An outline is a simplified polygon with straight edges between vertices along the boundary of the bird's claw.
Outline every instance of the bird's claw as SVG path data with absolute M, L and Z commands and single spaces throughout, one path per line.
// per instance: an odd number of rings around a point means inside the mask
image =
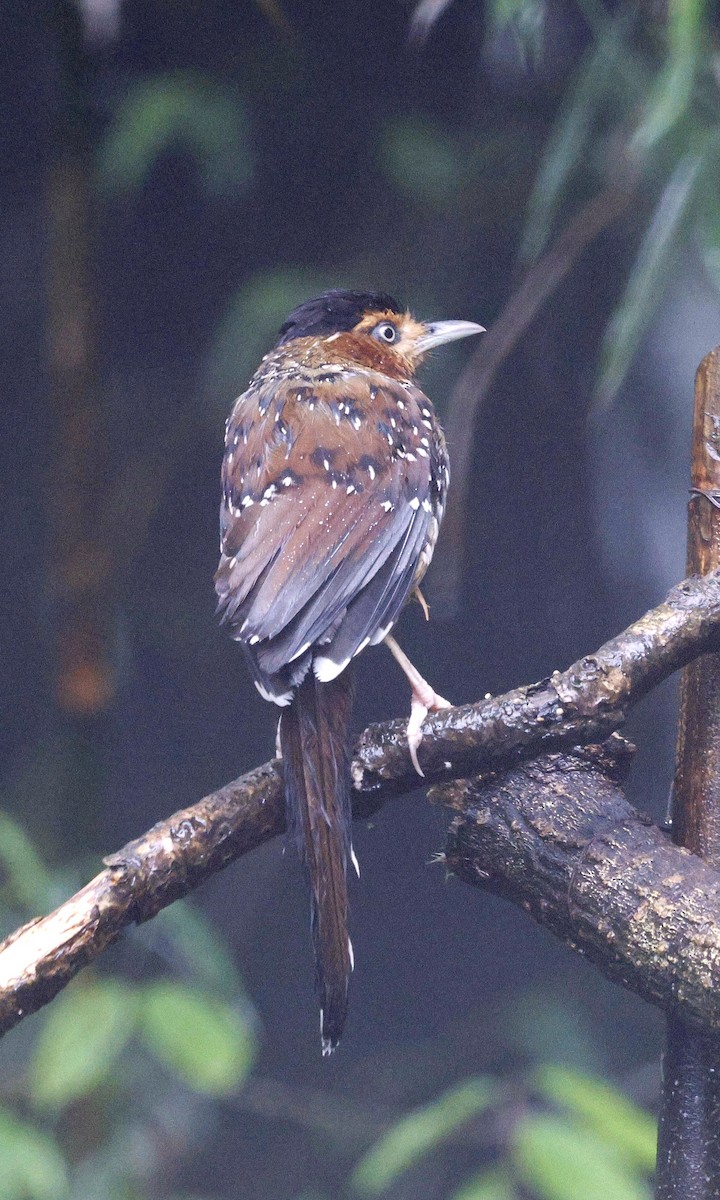
M 409 752 L 414 768 L 419 776 L 424 778 L 424 773 L 420 766 L 417 753 L 423 737 L 422 728 L 425 719 L 430 711 L 436 711 L 452 707 L 449 701 L 439 695 L 423 680 L 424 687 L 413 689 L 411 704 L 411 713 L 406 732 Z

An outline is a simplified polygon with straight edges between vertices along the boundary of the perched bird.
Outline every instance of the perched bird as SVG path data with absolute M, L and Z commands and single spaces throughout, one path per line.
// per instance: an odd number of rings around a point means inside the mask
M 461 321 L 418 322 L 388 295 L 336 290 L 302 304 L 292 312 L 227 421 L 222 475 L 221 556 L 215 580 L 220 618 L 241 645 L 261 696 L 282 707 L 278 736 L 284 767 L 288 825 L 309 875 L 323 1055 L 335 1049 L 343 1029 L 353 957 L 347 926 L 347 858 L 357 866 L 351 843 L 349 726 L 352 696 L 352 658 L 367 646 L 385 640 L 410 679 L 414 696 L 408 735 L 416 767 L 421 724 L 429 708 L 445 706 L 388 634 L 431 561 L 450 477 L 445 441 L 431 403 L 412 380 L 428 349 L 483 331 L 478 324 Z

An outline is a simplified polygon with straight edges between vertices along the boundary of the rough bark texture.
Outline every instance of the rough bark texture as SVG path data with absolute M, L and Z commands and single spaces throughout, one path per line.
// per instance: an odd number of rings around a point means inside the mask
M 56 911 L 21 928 L 0 946 L 0 1035 L 51 999 L 80 969 L 99 955 L 128 925 L 148 919 L 237 858 L 285 829 L 280 764 L 270 762 L 159 824 L 106 861 L 108 868 Z M 490 767 L 517 764 L 522 758 L 604 738 L 623 723 L 631 706 L 659 682 L 694 657 L 720 644 L 720 574 L 690 579 L 673 589 L 664 603 L 562 674 L 481 703 L 445 711 L 428 718 L 420 758 L 429 782 L 447 782 Z M 595 962 L 605 956 L 616 979 L 627 971 L 627 984 L 642 992 L 637 972 L 646 970 L 648 956 L 633 958 L 642 940 L 684 938 L 683 945 L 697 946 L 698 962 L 685 962 L 689 986 L 679 984 L 671 1007 L 687 1009 L 688 1018 L 719 1026 L 714 992 L 720 984 L 720 946 L 716 964 L 712 931 L 720 922 L 720 895 L 713 901 L 720 876 L 701 864 L 707 949 L 703 952 L 692 930 L 696 910 L 686 908 L 688 929 L 661 937 L 661 916 L 671 923 L 673 905 L 687 902 L 677 892 L 695 885 L 687 856 L 625 808 L 630 829 L 650 853 L 671 855 L 666 861 L 667 913 L 654 903 L 636 912 L 636 939 L 615 944 L 610 936 L 597 940 Z M 359 742 L 353 766 L 355 816 L 367 817 L 390 797 L 419 787 L 407 750 L 404 720 L 366 729 Z M 589 855 L 600 882 L 607 859 L 607 876 L 614 878 L 623 825 L 613 835 L 605 813 L 597 810 L 601 836 L 595 839 L 589 809 L 584 833 Z M 639 881 L 622 874 L 611 889 L 599 883 L 608 900 L 603 916 L 609 927 L 628 920 Z M 707 970 L 705 1008 L 700 1013 L 693 972 Z M 530 825 L 518 827 L 530 854 L 538 851 L 537 832 Z M 537 904 L 550 916 L 551 903 L 540 872 L 537 882 Z M 644 990 L 661 1004 L 669 989 L 657 979 Z M 568 902 L 560 896 L 560 932 Z M 672 891 L 676 874 L 686 882 Z
M 720 874 L 680 848 L 627 803 L 620 786 L 633 749 L 616 735 L 602 746 L 579 748 L 564 754 L 546 755 L 516 767 L 433 789 L 429 798 L 461 810 L 448 832 L 447 867 L 464 881 L 510 899 L 613 980 L 670 1013 L 681 1011 L 687 1021 L 720 1030 L 720 927 L 715 923 L 720 903 Z
M 718 646 L 720 611 L 720 573 L 703 578 L 689 578 L 673 589 L 663 604 L 650 611 L 594 653 L 546 679 L 476 704 L 463 706 L 429 716 L 418 758 L 428 781 L 469 774 L 488 763 L 514 760 L 534 754 L 602 740 L 623 724 L 631 707 L 657 684 L 698 655 Z M 386 792 L 407 790 L 413 776 L 405 739 L 405 722 L 370 727 L 362 736 L 354 776 L 356 788 L 365 791 L 382 790 Z
M 658 1148 L 657 1200 L 714 1200 L 720 1193 L 720 1038 L 688 1027 L 684 1013 L 668 1021 Z M 714 653 L 695 660 L 683 671 L 673 801 L 674 838 L 716 868 L 720 865 L 720 655 Z M 692 448 L 692 494 L 688 517 L 688 566 L 689 572 L 717 570 L 720 558 L 720 347 L 704 358 L 696 376 Z

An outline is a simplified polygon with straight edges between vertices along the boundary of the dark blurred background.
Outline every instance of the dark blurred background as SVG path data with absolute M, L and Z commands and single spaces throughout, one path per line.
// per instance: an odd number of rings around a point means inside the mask
M 0 206 L 3 393 L 3 797 L 0 818 L 0 916 L 4 933 L 63 899 L 98 869 L 99 859 L 161 818 L 273 755 L 275 715 L 252 688 L 237 647 L 217 628 L 213 613 L 223 419 L 292 305 L 332 285 L 390 290 L 422 317 L 478 319 L 491 330 L 482 346 L 459 345 L 430 363 L 422 379 L 449 430 L 455 502 L 428 583 L 432 624 L 412 605 L 400 627 L 401 641 L 441 693 L 460 703 L 542 677 L 591 650 L 657 601 L 682 574 L 693 372 L 720 337 L 720 129 L 715 16 L 698 0 L 604 5 L 594 0 L 448 0 L 306 3 L 295 0 L 34 0 L 2 6 Z M 609 984 L 511 907 L 447 879 L 432 857 L 442 849 L 446 817 L 417 793 L 387 806 L 354 834 L 363 876 L 351 893 L 355 971 L 347 1036 L 331 1061 L 320 1060 L 304 880 L 293 855 L 276 840 L 136 932 L 3 1043 L 0 1089 L 0 1197 L 311 1199 L 357 1194 L 464 1200 L 646 1198 L 662 1029 L 657 1013 Z M 670 684 L 646 700 L 629 731 L 639 747 L 630 798 L 662 820 L 674 757 L 675 688 Z M 360 659 L 356 727 L 408 710 L 405 683 L 382 647 Z M 597 1115 L 622 1113 L 613 1131 Z

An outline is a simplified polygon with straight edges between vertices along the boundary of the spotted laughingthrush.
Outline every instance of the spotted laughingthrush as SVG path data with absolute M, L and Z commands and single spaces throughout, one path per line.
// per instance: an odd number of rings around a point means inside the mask
M 353 658 L 367 646 L 385 641 L 410 680 L 413 696 L 408 738 L 414 766 L 426 711 L 447 706 L 410 663 L 389 633 L 411 593 L 418 587 L 431 559 L 446 499 L 449 471 L 445 441 L 432 405 L 412 378 L 430 348 L 483 331 L 480 325 L 463 321 L 418 322 L 388 295 L 337 290 L 300 305 L 291 314 L 228 418 L 222 471 L 221 554 L 215 582 L 222 621 L 242 647 L 260 695 L 282 707 L 279 734 L 285 781 L 287 821 L 308 872 L 323 1054 L 329 1054 L 338 1043 L 346 1017 L 348 983 L 354 960 L 347 925 L 347 858 L 357 866 L 351 843 L 350 740 Z

